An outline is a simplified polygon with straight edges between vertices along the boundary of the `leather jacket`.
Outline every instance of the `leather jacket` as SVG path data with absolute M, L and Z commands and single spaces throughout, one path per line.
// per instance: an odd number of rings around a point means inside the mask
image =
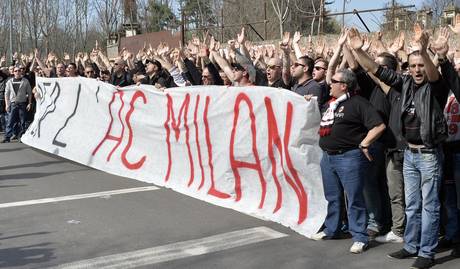
M 400 124 L 401 129 L 403 125 L 402 122 L 405 111 L 410 106 L 412 101 L 414 101 L 416 111 L 421 120 L 420 131 L 421 139 L 426 147 L 433 148 L 441 144 L 448 136 L 447 124 L 443 113 L 443 109 L 447 101 L 449 90 L 448 86 L 444 82 L 443 78 L 440 78 L 438 82 L 431 83 L 427 82 L 423 84 L 414 92 L 416 86 L 412 76 L 400 74 L 392 70 L 380 66 L 375 75 L 383 82 L 396 90 L 401 92 L 401 97 Z

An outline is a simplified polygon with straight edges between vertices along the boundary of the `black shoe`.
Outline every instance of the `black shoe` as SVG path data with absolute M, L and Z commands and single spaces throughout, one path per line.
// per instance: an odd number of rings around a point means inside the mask
M 378 231 L 370 230 L 372 229 L 367 229 L 367 233 L 369 238 L 369 240 L 373 240 L 378 236 L 379 236 L 380 233 Z
M 432 267 L 435 263 L 434 264 L 434 259 L 430 258 L 420 257 L 419 255 L 410 268 L 411 269 L 426 269 Z
M 439 240 L 437 247 L 437 249 L 448 249 L 452 247 L 453 245 L 453 244 L 452 240 L 446 239 L 447 238 L 443 238 Z
M 460 245 L 457 245 L 452 251 L 450 255 L 453 257 L 460 258 Z
M 388 254 L 387 257 L 398 259 L 403 259 L 417 257 L 417 253 L 411 253 L 406 250 L 404 248 L 400 250 L 395 252 L 391 253 Z
M 11 140 L 6 138 L 2 140 L 1 143 L 9 143 L 10 141 Z

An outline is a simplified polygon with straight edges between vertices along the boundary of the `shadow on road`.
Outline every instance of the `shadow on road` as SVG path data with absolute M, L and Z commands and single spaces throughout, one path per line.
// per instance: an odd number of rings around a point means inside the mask
M 22 184 L 17 184 L 15 185 L 0 185 L 0 189 L 3 188 L 20 187 L 23 187 L 28 185 Z
M 17 238 L 29 236 L 40 235 L 49 234 L 52 232 L 34 232 L 36 233 L 32 233 L 26 234 L 16 235 L 5 237 L 0 237 L 0 240 L 4 240 L 9 239 Z M 2 235 L 1 233 L 0 235 Z
M 28 149 L 24 147 L 19 147 L 21 148 L 9 148 L 1 149 L 0 147 L 0 153 L 2 153 L 13 152 Z
M 49 243 L 40 243 L 42 244 L 29 245 L 29 246 L 6 248 L 0 249 L 0 267 L 5 267 L 22 266 L 32 264 L 42 263 L 50 261 L 56 258 L 54 254 L 54 249 L 46 246 L 52 245 Z
M 66 162 L 63 160 L 59 161 L 57 160 L 55 161 L 51 161 L 34 163 L 26 164 L 15 165 L 5 166 L 0 167 L 0 170 L 4 170 L 19 169 L 29 167 L 41 167 L 54 164 L 62 163 Z
M 58 172 L 40 173 L 41 172 L 29 173 L 10 174 L 8 175 L 0 175 L 0 180 L 4 180 L 19 179 L 19 180 L 24 179 L 32 179 L 41 178 L 54 175 L 58 175 L 63 174 L 76 172 L 83 171 L 91 170 L 89 167 L 88 169 L 84 169 L 72 170 Z

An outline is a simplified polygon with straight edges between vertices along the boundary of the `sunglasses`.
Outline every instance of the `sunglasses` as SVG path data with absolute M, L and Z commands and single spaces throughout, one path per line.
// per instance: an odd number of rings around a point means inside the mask
M 94 71 L 87 71 L 84 73 L 89 74 L 94 73 Z
M 298 63 L 299 62 L 296 62 L 292 64 L 294 65 L 292 66 L 296 67 L 300 66 L 305 67 L 306 65 Z
M 326 70 L 326 68 L 318 66 L 316 66 L 313 68 L 317 71 L 322 70 L 320 69 Z
M 271 69 L 280 68 L 282 67 L 278 65 L 267 65 L 267 69 Z
M 346 82 L 336 80 L 332 78 L 331 77 L 331 83 L 333 84 L 340 83 L 344 83 Z

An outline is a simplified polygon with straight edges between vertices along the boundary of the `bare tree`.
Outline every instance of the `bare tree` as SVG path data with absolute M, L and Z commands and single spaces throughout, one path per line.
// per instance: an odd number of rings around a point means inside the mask
M 280 30 L 280 38 L 282 38 L 284 31 L 284 23 L 288 17 L 290 9 L 290 0 L 270 0 L 272 4 L 275 14 L 278 19 Z
M 102 32 L 105 38 L 109 38 L 111 34 L 116 32 L 120 22 L 121 22 L 121 18 L 122 14 L 121 13 L 122 9 L 120 0 L 99 0 L 94 2 L 94 7 L 98 16 Z
M 40 31 L 43 37 L 44 41 L 44 48 L 47 55 L 50 50 L 50 35 L 56 31 L 59 14 L 59 0 L 44 0 L 42 7 L 42 15 L 41 19 L 39 23 Z

